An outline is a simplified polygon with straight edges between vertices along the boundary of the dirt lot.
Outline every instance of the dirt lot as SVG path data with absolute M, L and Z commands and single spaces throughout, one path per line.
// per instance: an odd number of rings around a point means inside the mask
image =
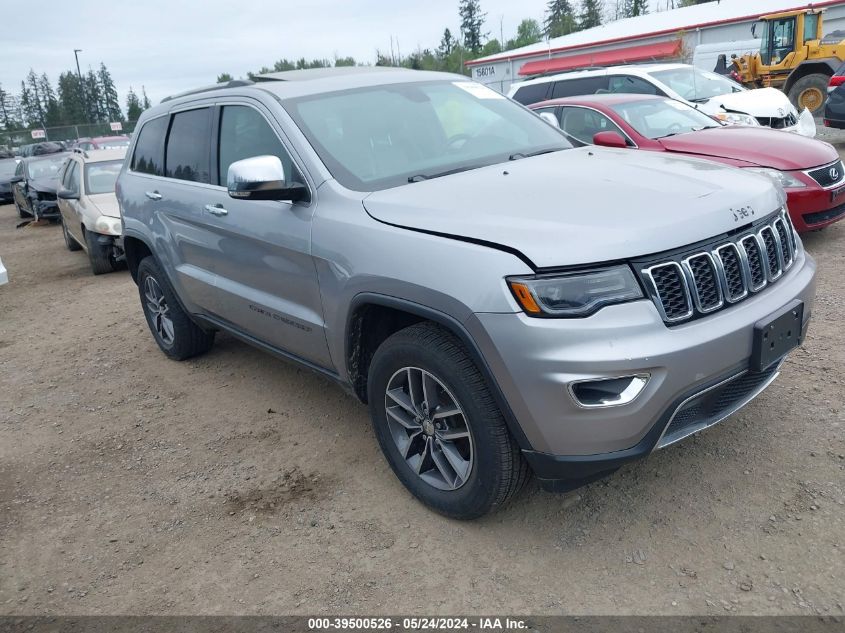
M 170 362 L 158 351 L 143 321 L 135 288 L 127 272 L 92 278 L 83 254 L 65 251 L 58 226 L 16 228 L 14 208 L 0 206 L 0 252 L 13 282 L 0 289 L 0 614 L 442 613 L 845 614 L 845 379 L 845 222 L 804 239 L 820 266 L 818 298 L 808 342 L 790 357 L 779 380 L 756 402 L 723 424 L 566 497 L 547 494 L 533 487 L 506 511 L 474 523 L 455 523 L 426 511 L 397 483 L 377 449 L 365 408 L 320 377 L 271 358 L 227 336 L 220 336 L 212 354 L 188 363 Z

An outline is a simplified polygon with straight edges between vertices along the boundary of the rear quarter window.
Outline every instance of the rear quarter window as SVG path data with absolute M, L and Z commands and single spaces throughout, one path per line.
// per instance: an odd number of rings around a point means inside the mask
M 542 83 L 526 85 L 517 89 L 513 96 L 514 100 L 524 105 L 529 105 L 546 100 L 550 85 L 550 82 L 542 82 Z
M 131 169 L 136 172 L 160 176 L 164 176 L 164 141 L 168 124 L 168 116 L 163 116 L 148 121 L 141 128 L 132 158 Z
M 573 96 L 592 95 L 590 94 L 604 93 L 608 91 L 608 78 L 605 76 L 599 76 L 576 79 L 562 80 L 555 82 L 551 98 L 559 98 Z

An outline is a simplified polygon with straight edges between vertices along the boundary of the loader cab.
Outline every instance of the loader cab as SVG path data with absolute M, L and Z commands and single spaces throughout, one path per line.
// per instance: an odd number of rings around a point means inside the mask
M 763 17 L 760 22 L 752 26 L 752 33 L 760 39 L 760 64 L 767 67 L 783 65 L 788 56 L 804 46 L 809 41 L 820 39 L 820 12 L 796 12 L 777 14 Z

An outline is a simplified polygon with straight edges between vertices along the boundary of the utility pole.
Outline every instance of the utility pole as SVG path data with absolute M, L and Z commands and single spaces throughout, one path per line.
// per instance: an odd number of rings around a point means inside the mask
M 74 53 L 76 64 L 79 83 L 79 87 L 82 97 L 83 102 L 85 107 L 85 122 L 88 123 L 89 107 L 88 108 L 87 96 L 82 78 L 80 67 L 78 59 L 78 53 L 83 51 L 81 49 L 74 49 Z

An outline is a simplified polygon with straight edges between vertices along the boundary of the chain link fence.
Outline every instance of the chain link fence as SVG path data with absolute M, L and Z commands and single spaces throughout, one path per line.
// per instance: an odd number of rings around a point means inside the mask
M 45 141 L 72 141 L 80 138 L 129 134 L 135 130 L 136 121 L 122 122 L 122 131 L 112 131 L 110 123 L 87 124 L 19 130 L 11 132 L 0 132 L 0 146 L 4 145 L 10 149 L 27 144 Z M 44 132 L 44 136 L 35 138 L 32 134 L 33 130 Z

